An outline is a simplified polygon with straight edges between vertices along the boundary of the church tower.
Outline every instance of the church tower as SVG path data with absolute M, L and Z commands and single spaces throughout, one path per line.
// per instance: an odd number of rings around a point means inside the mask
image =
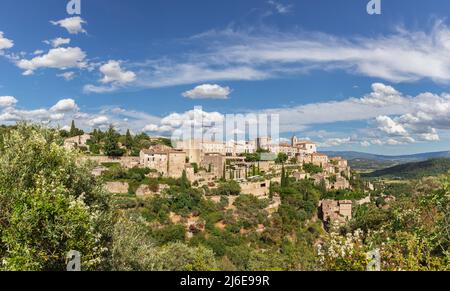
M 291 144 L 294 148 L 296 146 L 298 142 L 298 138 L 294 135 L 293 136 L 291 139 Z

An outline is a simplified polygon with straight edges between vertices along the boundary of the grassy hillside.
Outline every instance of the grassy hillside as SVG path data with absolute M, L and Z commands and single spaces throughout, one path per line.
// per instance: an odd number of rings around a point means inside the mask
M 360 171 L 367 171 L 371 172 L 377 170 L 384 169 L 398 165 L 401 162 L 391 161 L 380 161 L 368 159 L 359 158 L 355 159 L 349 160 L 349 164 L 352 169 Z
M 426 161 L 410 163 L 399 165 L 392 167 L 380 170 L 375 171 L 371 173 L 365 174 L 362 176 L 367 178 L 386 177 L 395 178 L 412 179 L 419 178 L 427 176 L 432 176 L 447 173 L 450 169 L 450 158 L 439 158 L 437 159 L 431 159 Z

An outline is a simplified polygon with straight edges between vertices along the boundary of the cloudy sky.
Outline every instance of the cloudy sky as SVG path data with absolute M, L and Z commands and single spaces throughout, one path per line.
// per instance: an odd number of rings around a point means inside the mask
M 32 120 L 66 127 L 73 118 L 83 129 L 104 128 L 111 124 L 122 130 L 130 129 L 135 133 L 143 131 L 153 135 L 169 135 L 185 120 L 192 119 L 195 106 L 201 106 L 204 119 L 214 121 L 226 114 L 279 114 L 282 137 L 289 138 L 292 134 L 317 141 L 323 150 L 354 150 L 384 154 L 403 154 L 450 149 L 450 23 L 448 19 L 450 4 L 443 0 L 416 1 L 408 0 L 382 1 L 382 16 L 369 16 L 366 11 L 367 1 L 291 0 L 233 0 L 221 1 L 199 0 L 97 0 L 93 1 L 83 0 L 81 15 L 69 15 L 66 10 L 67 0 L 2 0 L 0 6 L 0 124 L 11 124 L 20 120 Z

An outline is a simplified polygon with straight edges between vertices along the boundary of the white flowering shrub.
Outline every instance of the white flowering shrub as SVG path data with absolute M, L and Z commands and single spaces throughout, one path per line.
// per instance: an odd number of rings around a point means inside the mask
M 329 234 L 324 237 L 322 242 L 318 244 L 317 248 L 318 262 L 321 270 L 346 271 L 350 270 L 355 271 L 364 271 L 369 263 L 369 259 L 367 254 L 368 250 L 362 242 L 363 235 L 362 231 L 357 230 L 353 233 L 349 233 L 345 236 L 340 235 L 334 228 Z
M 66 150 L 61 146 L 62 142 L 56 130 L 35 126 L 20 124 L 17 128 L 3 135 L 0 150 L 0 269 L 7 270 L 66 270 L 66 255 L 71 249 L 81 252 L 82 270 L 102 269 L 108 252 L 107 246 L 110 216 L 106 196 L 102 191 L 101 185 L 92 177 L 88 168 L 77 163 L 77 154 Z

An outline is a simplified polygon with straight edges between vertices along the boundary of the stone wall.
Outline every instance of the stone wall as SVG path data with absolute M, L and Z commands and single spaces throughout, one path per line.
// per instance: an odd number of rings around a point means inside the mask
M 120 182 L 106 182 L 104 188 L 109 192 L 113 194 L 126 194 L 128 193 L 129 185 L 128 183 Z
M 171 152 L 169 155 L 168 172 L 168 176 L 174 178 L 180 178 L 185 168 L 186 162 L 186 153 L 182 152 Z
M 141 185 L 136 191 L 136 196 L 146 196 L 153 195 L 156 193 L 149 189 L 149 186 L 145 185 Z
M 256 196 L 256 197 L 265 196 L 269 194 L 270 186 L 270 181 L 265 181 L 261 182 L 248 182 L 242 183 L 240 184 L 241 188 L 241 193 L 244 194 L 250 194 Z
M 119 157 L 115 158 L 106 156 L 85 156 L 81 158 L 84 160 L 90 160 L 99 164 L 106 163 L 117 163 L 121 164 L 122 167 L 127 168 L 132 168 L 140 165 L 139 157 Z

